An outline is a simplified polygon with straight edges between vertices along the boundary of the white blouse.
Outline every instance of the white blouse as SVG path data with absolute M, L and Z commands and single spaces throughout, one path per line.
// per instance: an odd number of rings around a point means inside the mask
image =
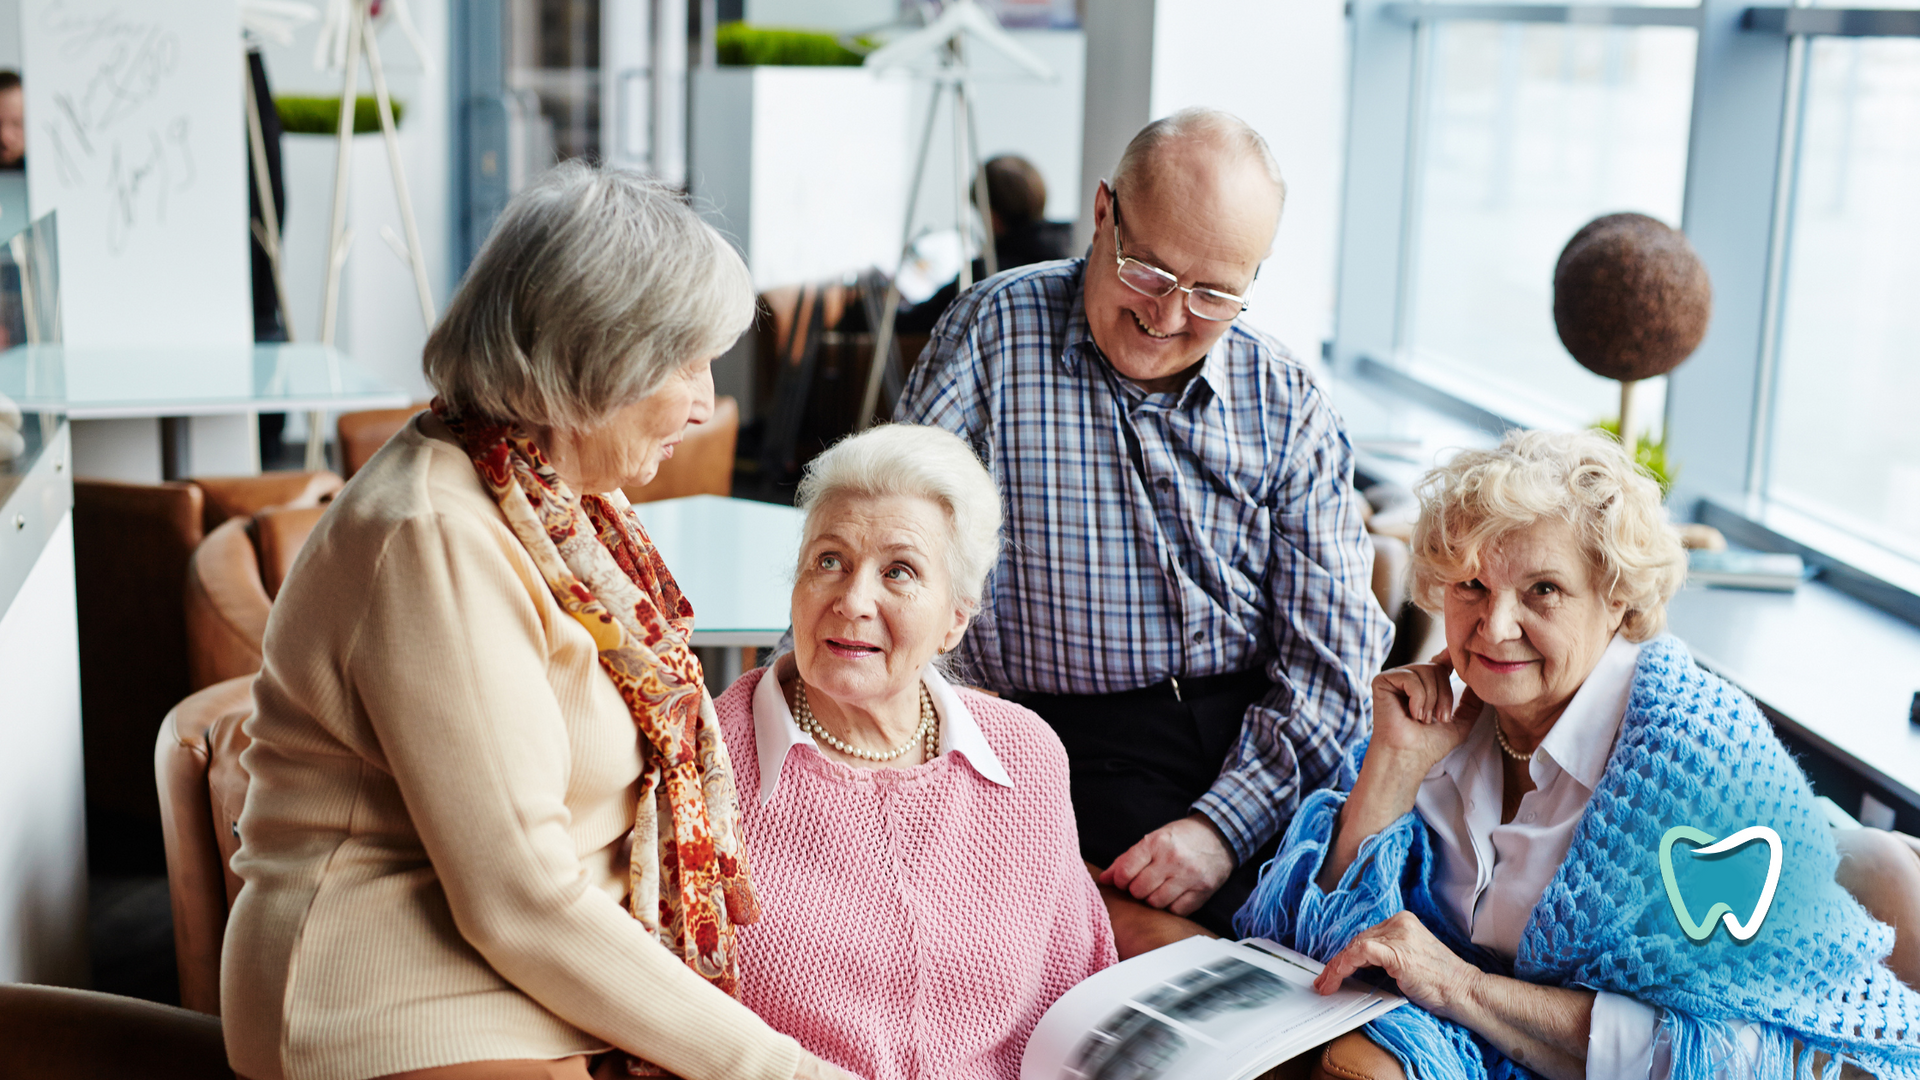
M 1623 719 L 1641 646 L 1616 635 L 1527 764 L 1535 788 L 1523 796 L 1512 821 L 1502 825 L 1503 767 L 1491 707 L 1483 710 L 1469 738 L 1429 771 L 1414 803 L 1438 843 L 1433 893 L 1457 926 L 1469 928 L 1470 940 L 1513 962 L 1528 919 L 1565 859 L 1575 829 L 1603 773 Z M 1589 1080 L 1666 1079 L 1670 1070 L 1665 1037 L 1659 1036 L 1659 1010 L 1629 998 L 1600 990 L 1593 1007 L 1586 1067 Z M 1740 1039 L 1750 1054 L 1757 1048 L 1757 1037 Z M 1464 687 L 1455 677 L 1456 701 Z
M 791 671 L 794 661 L 790 652 L 777 658 L 768 674 L 757 686 L 752 704 L 760 779 L 760 803 L 770 803 L 776 797 L 785 759 L 794 748 L 803 745 L 817 749 L 817 742 L 800 728 L 791 711 L 781 685 L 781 677 Z M 929 663 L 921 674 L 940 722 L 937 747 L 939 755 L 955 752 L 986 780 L 1009 789 L 1015 785 L 966 706 L 938 670 Z

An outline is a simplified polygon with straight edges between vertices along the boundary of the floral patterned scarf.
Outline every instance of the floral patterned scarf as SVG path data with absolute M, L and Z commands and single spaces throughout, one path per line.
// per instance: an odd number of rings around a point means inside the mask
M 694 613 L 624 498 L 576 496 L 524 431 L 504 423 L 456 415 L 437 398 L 432 409 L 463 443 L 482 479 L 562 608 L 594 636 L 600 662 L 634 716 L 646 753 L 630 846 L 631 912 L 652 935 L 715 986 L 738 997 L 737 925 L 758 921 L 759 911 L 740 834 L 732 769 L 698 660 L 688 645 Z M 651 1068 L 635 1061 L 632 1072 L 648 1076 Z

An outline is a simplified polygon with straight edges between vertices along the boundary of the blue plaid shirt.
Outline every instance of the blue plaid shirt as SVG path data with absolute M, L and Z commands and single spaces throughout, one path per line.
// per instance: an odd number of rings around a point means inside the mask
M 1178 392 L 1153 394 L 1114 373 L 1092 339 L 1083 305 L 1083 259 L 1037 265 L 997 276 L 957 299 L 938 325 L 895 411 L 896 420 L 939 426 L 968 438 L 1000 485 L 1007 511 L 1006 545 L 989 583 L 981 614 L 959 647 L 959 659 L 991 689 L 1097 695 L 1263 666 L 1273 687 L 1246 712 L 1240 737 L 1212 788 L 1193 805 L 1216 824 L 1242 862 L 1286 826 L 1304 794 L 1332 783 L 1343 752 L 1371 731 L 1371 681 L 1391 644 L 1393 628 L 1369 589 L 1373 556 L 1351 480 L 1351 448 L 1331 404 L 1305 368 L 1273 339 L 1237 323 L 1216 343 L 1199 372 Z M 1129 448 L 1128 428 L 1138 444 L 1138 467 Z

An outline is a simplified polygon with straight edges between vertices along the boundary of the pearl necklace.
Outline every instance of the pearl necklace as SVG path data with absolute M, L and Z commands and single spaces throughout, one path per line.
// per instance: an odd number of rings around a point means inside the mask
M 1503 752 L 1518 762 L 1527 763 L 1534 755 L 1533 751 L 1522 755 L 1512 747 L 1496 719 L 1495 724 L 1495 732 L 1498 743 Z
M 827 731 L 814 715 L 810 706 L 804 681 L 800 680 L 795 683 L 795 720 L 802 731 L 815 738 L 822 740 L 842 754 L 876 762 L 893 760 L 904 754 L 918 742 L 923 744 L 928 761 L 938 756 L 938 721 L 929 692 L 923 683 L 920 688 L 920 723 L 906 741 L 894 749 L 884 752 L 868 751 L 848 744 Z

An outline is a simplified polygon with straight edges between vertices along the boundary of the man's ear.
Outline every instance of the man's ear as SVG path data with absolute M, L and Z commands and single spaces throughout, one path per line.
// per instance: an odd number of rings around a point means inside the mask
M 1112 217 L 1112 189 L 1108 181 L 1102 179 L 1098 184 L 1096 191 L 1095 206 L 1095 233 L 1106 227 Z

